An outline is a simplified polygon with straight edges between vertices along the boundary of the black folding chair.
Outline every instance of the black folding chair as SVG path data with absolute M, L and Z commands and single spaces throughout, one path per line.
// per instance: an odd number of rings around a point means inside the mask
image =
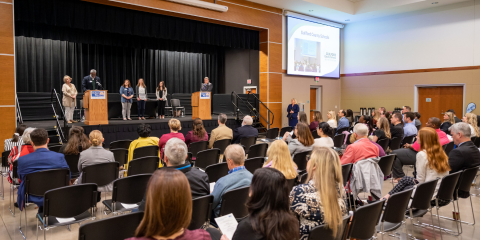
M 474 145 L 478 148 L 480 148 L 480 137 L 477 137 L 475 141 L 474 140 Z
M 192 200 L 192 218 L 190 224 L 188 228 L 189 230 L 193 230 L 201 228 L 204 224 L 210 222 L 210 215 L 212 211 L 213 196 L 212 195 L 209 195 L 200 197 L 197 198 Z
M 245 160 L 244 165 L 247 170 L 253 174 L 257 169 L 262 168 L 263 165 L 265 160 L 263 157 L 257 157 L 255 158 L 250 158 Z
M 53 146 L 48 146 L 48 149 L 51 151 L 55 152 L 59 152 L 60 148 L 61 150 L 62 145 L 51 145 Z
M 313 130 L 312 133 L 313 138 L 316 139 L 320 138 L 320 136 L 318 134 L 317 130 Z
M 231 190 L 228 191 L 223 194 L 221 204 L 219 216 L 223 216 L 232 213 L 236 217 L 237 221 L 238 221 L 249 215 L 247 206 L 246 208 L 246 203 L 249 197 L 250 186 L 246 186 L 248 187 L 244 187 Z
M 151 174 L 157 170 L 159 165 L 159 160 L 158 156 L 147 156 L 149 157 L 144 157 L 136 159 L 131 160 L 129 163 L 127 172 L 127 176 L 131 176 L 141 174 Z
M 351 163 L 346 164 L 342 165 L 342 169 L 343 187 L 344 187 L 350 209 L 354 209 L 356 207 L 355 204 L 356 203 L 352 203 L 351 204 L 350 198 L 350 194 L 346 187 L 350 179 L 352 170 L 353 168 L 353 164 Z M 352 204 L 353 204 L 353 206 L 352 208 Z
M 136 159 L 144 157 L 154 156 L 158 156 L 159 147 L 157 146 L 144 146 L 146 147 L 141 147 L 134 149 L 133 158 L 134 159 Z
M 344 134 L 337 134 L 333 139 L 334 143 L 334 147 L 339 148 L 341 148 L 344 143 L 346 135 Z
M 182 111 L 182 117 L 185 111 L 185 109 L 183 106 L 182 107 L 179 99 L 172 99 L 170 100 L 171 104 L 171 107 L 173 112 L 172 115 L 173 116 L 180 117 L 176 115 L 178 110 Z
M 349 233 L 347 237 L 351 239 L 355 238 L 356 239 L 369 239 L 376 236 L 376 226 L 379 221 L 385 201 L 378 201 L 358 208 L 353 216 L 350 227 Z
M 229 170 L 226 162 L 221 162 L 223 163 L 218 163 L 207 166 L 205 169 L 206 174 L 208 175 L 209 183 L 215 182 L 222 177 L 227 175 Z
M 416 186 L 415 193 L 410 206 L 405 217 L 409 219 L 414 226 L 418 226 L 423 227 L 417 219 L 417 224 L 413 223 L 413 218 L 423 217 L 426 213 L 430 212 L 431 219 L 433 225 L 433 217 L 431 205 L 431 200 L 435 191 L 438 179 L 433 180 L 419 184 Z M 433 232 L 436 229 L 431 225 Z
M 413 142 L 416 137 L 416 135 L 412 135 L 412 136 L 405 137 L 402 142 L 401 146 L 405 145 L 406 144 L 412 144 Z
M 390 175 L 392 173 L 392 169 L 394 161 L 396 157 L 396 154 L 390 154 L 392 155 L 388 155 L 381 157 L 378 163 L 378 164 L 382 172 L 385 177 Z M 394 185 L 393 178 L 391 178 L 391 181 L 393 187 Z
M 218 149 L 220 150 L 220 154 L 224 154 L 225 149 L 231 144 L 231 139 L 225 139 L 221 140 L 218 140 L 214 142 L 213 147 L 214 148 Z
M 4 194 L 5 196 L 3 180 L 4 177 L 8 177 L 8 168 L 9 170 L 8 156 L 9 156 L 11 151 L 5 151 L 3 152 L 2 153 L 2 165 L 0 169 L 0 173 L 1 183 L 2 191 L 1 189 L 0 195 L 2 196 L 2 200 L 4 200 Z
M 128 140 L 122 140 L 112 141 L 109 146 L 109 149 L 129 149 L 130 145 L 132 141 L 133 140 L 126 139 Z
M 296 177 L 292 179 L 286 179 L 286 184 L 288 189 L 288 193 L 290 193 L 295 185 L 298 181 L 298 174 L 297 177 Z
M 96 240 L 100 239 L 119 240 L 123 240 L 129 238 L 134 237 L 136 229 L 142 220 L 144 215 L 144 211 L 138 211 L 140 212 L 131 213 L 99 220 L 82 225 L 79 229 L 79 240 Z
M 249 150 L 248 154 L 248 158 L 262 157 L 266 157 L 266 155 L 268 147 L 268 143 L 260 143 L 258 144 L 252 145 Z
M 288 126 L 289 127 L 282 127 L 280 131 L 279 137 L 282 138 L 286 132 L 290 132 L 292 131 L 292 127 Z
M 113 181 L 113 186 L 112 199 L 104 200 L 103 203 L 109 211 L 115 215 L 120 212 L 131 210 L 138 206 L 138 204 L 142 201 L 145 194 L 148 182 L 152 174 L 139 174 L 137 175 L 130 176 Z M 124 204 L 131 204 L 132 207 L 128 206 L 127 208 Z
M 71 175 L 71 178 L 74 179 L 79 177 L 80 173 L 78 169 L 78 164 L 80 155 L 78 154 L 76 155 L 64 155 L 66 161 L 69 167 Z
M 336 236 L 333 236 L 333 232 L 332 229 L 328 228 L 328 224 L 323 224 L 315 227 L 311 230 L 309 235 L 308 240 L 342 240 L 346 238 L 346 236 L 350 221 L 351 217 L 346 215 L 343 219 L 342 224 L 338 226 L 337 232 Z
M 304 171 L 306 170 L 307 162 L 307 155 L 310 155 L 311 153 L 311 151 L 305 151 L 303 152 L 295 153 L 293 159 L 293 160 L 297 166 L 297 171 Z
M 188 152 L 192 153 L 192 159 L 195 158 L 196 158 L 198 152 L 206 150 L 208 145 L 208 141 L 200 141 L 198 142 L 194 142 L 189 144 L 188 148 Z
M 345 127 L 347 128 L 342 128 L 335 132 L 338 133 L 335 135 L 344 134 L 342 133 L 349 130 L 349 127 Z
M 391 139 L 389 143 L 389 146 L 392 151 L 395 150 L 399 149 L 402 141 L 402 138 L 399 138 L 395 137 Z
M 443 146 L 443 148 L 447 156 L 449 155 L 450 151 L 452 151 L 453 150 L 455 145 L 453 141 L 451 142 L 450 142 L 447 144 Z
M 298 180 L 298 184 L 305 184 L 308 176 L 308 173 L 304 173 L 300 175 L 299 174 Z
M 270 128 L 269 130 L 268 128 L 266 135 L 266 139 L 268 139 L 273 140 L 277 138 L 279 134 L 279 128 Z
M 256 143 L 257 139 L 257 137 L 244 137 L 246 138 L 242 138 L 240 139 L 240 143 L 243 147 L 244 146 L 245 153 L 248 154 L 250 147 Z
M 115 161 L 119 163 L 120 166 L 124 166 L 128 161 L 128 149 L 111 149 L 113 150 L 109 150 L 114 154 L 114 157 Z
M 195 161 L 195 166 L 199 168 L 204 169 L 210 165 L 211 165 L 215 164 L 219 162 L 220 150 L 221 149 L 212 148 L 214 149 L 208 149 L 197 153 L 197 157 Z
M 393 194 L 389 197 L 388 201 L 385 208 L 379 224 L 377 226 L 377 232 L 379 232 L 383 235 L 385 232 L 389 232 L 394 231 L 402 226 L 405 222 L 405 212 L 407 208 L 412 195 L 413 189 L 409 189 L 404 191 Z
M 380 140 L 378 140 L 377 144 L 378 144 L 382 147 L 384 151 L 387 151 L 389 144 L 390 139 L 386 138 Z
M 459 220 L 455 220 L 456 225 L 457 229 L 457 232 L 444 228 L 441 228 L 440 223 L 439 208 L 446 206 L 456 198 L 457 194 L 456 187 L 460 177 L 463 171 L 453 173 L 443 177 L 438 190 L 435 200 L 436 215 L 438 220 L 438 227 L 434 226 L 441 231 L 443 230 L 448 233 L 455 235 L 460 235 L 461 231 L 459 227 Z M 454 212 L 458 212 L 457 211 L 456 207 L 454 202 L 453 207 Z
M 106 163 L 102 163 L 88 166 L 82 168 L 82 179 L 81 183 L 84 184 L 89 183 L 93 183 L 100 187 L 105 186 L 111 183 L 118 178 L 119 172 L 119 166 L 118 162 L 110 162 Z

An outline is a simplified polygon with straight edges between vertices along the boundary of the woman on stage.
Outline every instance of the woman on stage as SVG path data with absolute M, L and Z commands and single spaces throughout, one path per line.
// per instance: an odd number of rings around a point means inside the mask
M 164 81 L 161 81 L 157 87 L 156 90 L 156 95 L 158 102 L 157 108 L 158 114 L 158 118 L 160 119 L 164 119 L 165 112 L 165 108 L 167 101 L 167 89 L 165 86 L 165 85 Z
M 289 122 L 289 126 L 293 128 L 297 125 L 298 121 L 297 117 L 299 110 L 299 106 L 298 106 L 295 98 L 294 97 L 291 101 L 291 105 L 288 106 L 287 111 L 288 115 L 287 115 Z
M 70 84 L 72 79 L 70 76 L 66 75 L 65 74 L 64 79 L 63 78 L 64 83 L 62 87 L 63 97 L 62 102 L 65 109 L 65 117 L 68 122 L 69 123 L 71 123 L 78 122 L 73 120 L 73 113 L 76 105 L 76 101 L 77 91 L 74 84 Z
M 145 104 L 147 100 L 147 95 L 146 84 L 145 86 L 144 81 L 141 77 L 138 81 L 136 88 L 137 97 L 137 101 L 138 113 L 139 120 L 145 120 L 144 116 L 145 110 Z
M 134 92 L 130 82 L 128 79 L 126 79 L 120 89 L 122 108 L 123 121 L 124 120 L 131 120 L 130 115 L 130 111 L 132 103 L 132 99 L 134 95 Z

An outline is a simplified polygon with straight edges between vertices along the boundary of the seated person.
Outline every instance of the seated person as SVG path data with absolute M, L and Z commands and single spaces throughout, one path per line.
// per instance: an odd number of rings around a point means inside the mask
M 254 137 L 258 137 L 258 131 L 256 128 L 252 127 L 253 121 L 252 117 L 247 115 L 243 119 L 242 126 L 237 128 L 233 131 L 233 138 L 232 143 L 240 143 L 241 138 Z
M 412 112 L 406 112 L 404 115 L 404 121 L 405 123 L 403 127 L 404 133 L 404 138 L 407 137 L 416 135 L 418 130 L 417 129 L 415 126 L 414 119 L 415 121 L 415 114 Z
M 44 198 L 39 196 L 29 195 L 27 200 L 25 197 L 25 179 L 26 175 L 40 171 L 56 169 L 70 169 L 65 159 L 63 154 L 49 151 L 47 146 L 49 141 L 48 132 L 44 129 L 39 128 L 30 133 L 31 143 L 35 151 L 34 152 L 18 158 L 18 167 L 17 172 L 21 182 L 17 194 L 17 203 L 21 211 L 25 207 L 25 203 L 30 202 L 36 204 L 39 208 L 39 213 L 43 213 L 43 208 Z
M 372 140 L 373 142 L 377 142 L 380 140 L 387 139 L 391 139 L 390 125 L 386 117 L 380 117 L 377 122 L 377 128 L 373 133 Z
M 398 138 L 403 139 L 404 137 L 404 132 L 402 122 L 402 115 L 399 113 L 393 113 L 390 120 L 391 124 L 390 128 L 391 136 L 392 140 L 394 138 Z
M 8 181 L 13 184 L 14 183 L 13 174 L 13 162 L 17 160 L 21 157 L 34 152 L 35 151 L 31 143 L 30 133 L 36 129 L 34 128 L 29 128 L 25 129 L 22 135 L 22 143 L 25 145 L 17 146 L 16 146 L 12 148 L 9 156 L 8 157 L 9 168 Z M 15 184 L 19 184 L 19 179 L 15 179 Z
M 462 122 L 462 120 L 457 117 L 454 110 L 452 109 L 450 109 L 446 111 L 452 113 L 454 117 L 455 123 Z
M 245 159 L 245 152 L 242 146 L 237 144 L 232 144 L 227 147 L 224 153 L 227 160 L 228 168 L 229 170 L 227 175 L 221 178 L 217 181 L 211 194 L 214 198 L 212 206 L 213 211 L 213 215 L 210 222 L 214 224 L 214 218 L 219 216 L 221 205 L 222 199 L 222 195 L 226 192 L 238 188 L 246 187 L 250 186 L 253 175 L 246 169 L 244 165 Z
M 270 146 L 267 150 L 267 154 L 268 160 L 263 166 L 265 168 L 274 168 L 280 171 L 284 175 L 286 179 L 295 179 L 297 176 L 297 165 L 293 161 L 289 150 L 287 145 L 285 141 L 279 140 L 275 140 Z
M 420 149 L 420 145 L 418 141 L 414 142 L 416 143 L 410 144 L 405 144 L 403 149 L 399 149 L 392 151 L 396 156 L 392 170 L 393 176 L 397 181 L 401 179 L 405 175 L 403 171 L 403 165 L 415 165 L 417 153 Z M 427 128 L 432 128 L 436 131 L 439 138 L 439 141 L 442 146 L 449 143 L 450 141 L 447 136 L 444 132 L 440 130 L 441 120 L 435 117 L 431 117 L 427 122 L 426 125 Z
M 212 130 L 211 135 L 209 141 L 208 148 L 213 148 L 213 145 L 215 141 L 226 139 L 233 139 L 233 133 L 232 129 L 231 129 L 225 125 L 227 118 L 226 114 L 222 113 L 220 113 L 218 117 L 218 127 Z
M 159 139 L 156 137 L 150 137 L 151 131 L 151 127 L 149 124 L 145 124 L 141 123 L 137 128 L 137 132 L 139 136 L 139 138 L 131 142 L 128 153 L 128 160 L 123 169 L 128 170 L 128 164 L 133 158 L 134 150 L 137 148 L 148 146 L 158 146 L 159 144 Z M 160 168 L 162 165 L 161 160 L 159 166 Z M 127 176 L 127 171 L 125 171 L 125 176 Z M 159 158 L 160 156 L 160 150 L 159 152 Z
M 294 132 L 294 136 L 295 134 L 298 138 L 292 139 L 289 132 L 286 132 L 283 138 L 283 140 L 289 142 L 288 147 L 292 156 L 296 153 L 307 151 L 311 151 L 313 147 L 314 141 L 313 137 L 311 133 L 307 124 L 300 122 L 296 125 Z
M 453 125 L 451 129 L 452 137 L 454 142 L 457 147 L 451 151 L 448 156 L 448 161 L 451 169 L 449 173 L 454 173 L 460 171 L 473 167 L 480 165 L 480 153 L 478 148 L 474 144 L 471 140 L 471 132 L 470 128 L 467 123 L 460 122 Z
M 170 129 L 170 133 L 167 134 L 163 134 L 159 141 L 159 148 L 161 156 L 161 159 L 163 159 L 164 146 L 168 141 L 168 140 L 172 138 L 176 138 L 180 139 L 185 142 L 185 139 L 183 134 L 178 132 L 181 130 L 181 124 L 179 120 L 175 119 L 170 119 L 168 123 Z
M 360 160 L 371 158 L 375 158 L 379 156 L 379 150 L 378 146 L 373 143 L 367 138 L 369 129 L 367 125 L 363 124 L 356 124 L 353 130 L 353 138 L 355 139 L 354 143 L 350 144 L 346 149 L 341 159 L 341 164 L 354 163 Z
M 318 136 L 320 136 L 320 138 L 318 138 L 314 139 L 314 147 L 326 147 L 333 148 L 334 146 L 334 142 L 332 138 L 328 135 L 332 130 L 332 129 L 328 123 L 327 123 L 324 122 L 319 124 L 316 131 L 317 131 Z
M 310 130 L 310 131 L 314 131 L 317 130 L 318 125 L 323 122 L 323 118 L 322 117 L 321 112 L 317 111 L 314 111 L 313 121 L 311 122 L 309 126 Z
M 167 168 L 176 169 L 184 173 L 188 180 L 190 187 L 192 198 L 193 199 L 203 196 L 210 195 L 210 190 L 209 183 L 207 174 L 197 168 L 191 166 L 190 162 L 186 162 L 186 158 L 188 157 L 188 150 L 186 144 L 181 140 L 177 138 L 171 138 L 165 146 L 165 156 L 164 161 L 167 166 L 163 168 Z M 144 197 L 138 208 L 141 212 L 145 210 L 145 206 L 146 198 Z
M 12 138 L 6 139 L 5 138 L 4 145 L 4 151 L 10 151 L 15 147 L 17 147 L 23 145 L 22 136 L 27 126 L 23 124 L 20 124 L 16 129 L 14 134 Z
M 203 122 L 200 118 L 196 118 L 193 122 L 193 130 L 188 132 L 185 138 L 185 143 L 186 143 L 188 147 L 190 144 L 191 143 L 203 141 L 208 141 L 208 135 L 204 127 Z
M 340 109 L 338 115 L 339 119 L 337 125 L 337 130 L 336 134 L 340 134 L 343 132 L 340 132 L 341 129 L 350 127 L 350 123 L 346 117 L 346 112 L 342 109 L 341 111 Z
M 420 120 L 419 119 L 421 118 L 421 114 L 417 112 L 414 112 L 415 116 L 415 120 L 414 121 L 415 125 L 417 128 L 418 129 L 420 128 L 422 124 Z
M 65 155 L 77 155 L 84 150 L 88 149 L 90 146 L 89 138 L 85 135 L 84 130 L 82 127 L 78 126 L 73 126 L 69 131 L 69 139 L 67 143 L 68 144 L 63 144 L 59 151 L 59 153 L 63 153 Z
M 440 129 L 447 134 L 450 134 L 450 130 L 449 130 L 451 126 L 455 124 L 455 120 L 453 114 L 450 112 L 446 112 L 444 115 L 443 119 L 444 119 L 443 123 L 441 124 Z

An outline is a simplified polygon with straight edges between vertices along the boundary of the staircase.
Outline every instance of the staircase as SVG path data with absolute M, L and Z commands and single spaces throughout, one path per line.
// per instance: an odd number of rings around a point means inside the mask
M 242 122 L 244 116 L 249 115 L 253 118 L 253 122 L 252 126 L 256 128 L 261 133 L 265 133 L 270 127 L 273 123 L 274 119 L 274 115 L 272 111 L 261 101 L 259 99 L 255 94 L 247 94 L 245 98 L 240 97 L 234 90 L 231 94 L 231 100 L 234 107 L 234 111 L 235 117 L 237 121 Z M 260 112 L 259 108 L 255 106 L 259 106 L 261 105 L 265 108 L 267 113 L 264 117 Z M 262 119 L 266 126 L 262 123 Z
M 67 139 L 66 139 L 61 126 L 60 123 L 59 119 L 61 118 L 63 119 L 64 127 L 68 127 L 65 116 L 64 110 L 62 106 L 58 97 L 58 95 L 55 89 L 52 89 L 51 94 L 51 105 L 53 110 L 55 122 L 56 124 L 53 129 L 47 129 L 49 135 L 50 143 L 57 143 L 62 144 L 67 142 Z M 58 141 L 55 140 L 58 139 Z

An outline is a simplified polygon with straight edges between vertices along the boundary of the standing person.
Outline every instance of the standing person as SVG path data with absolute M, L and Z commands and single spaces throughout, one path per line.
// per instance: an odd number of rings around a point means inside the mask
M 327 122 L 330 126 L 332 128 L 337 128 L 337 122 L 336 115 L 334 111 L 329 111 L 327 114 L 328 121 Z
M 323 122 L 323 120 L 322 115 L 320 111 L 314 111 L 313 121 L 311 122 L 309 126 L 311 132 L 312 131 L 313 131 L 317 129 L 318 125 L 322 122 Z
M 144 116 L 145 110 L 145 106 L 147 99 L 147 91 L 146 86 L 143 79 L 141 77 L 138 81 L 136 88 L 137 97 L 137 101 L 138 113 L 139 120 L 145 120 Z
M 287 108 L 287 111 L 288 115 L 287 115 L 289 122 L 289 126 L 293 128 L 295 127 L 298 122 L 297 115 L 298 117 L 298 113 L 300 110 L 295 98 L 292 98 L 291 101 L 291 106 L 290 104 Z
M 190 143 L 192 143 L 202 141 L 208 141 L 208 135 L 204 127 L 203 122 L 200 118 L 196 118 L 193 122 L 193 130 L 188 132 L 185 138 L 185 143 L 186 143 L 188 147 Z
M 103 88 L 100 82 L 100 78 L 97 76 L 96 75 L 96 71 L 97 70 L 93 69 L 90 71 L 90 75 L 84 77 L 82 81 L 82 88 L 83 92 L 86 92 L 88 90 L 103 90 Z
M 207 77 L 205 77 L 204 80 L 204 82 L 201 87 L 200 91 L 205 92 L 212 92 L 213 88 L 213 85 L 209 82 L 209 78 Z
M 4 140 L 4 151 L 10 151 L 15 147 L 17 147 L 23 145 L 22 136 L 27 126 L 23 124 L 22 124 L 17 127 L 15 132 L 12 138 Z
M 122 108 L 123 121 L 124 120 L 131 120 L 130 116 L 130 112 L 132 103 L 132 99 L 134 95 L 134 91 L 129 80 L 127 79 L 126 79 L 120 89 Z
M 157 87 L 156 90 L 156 95 L 158 102 L 157 108 L 158 116 L 159 119 L 164 119 L 165 111 L 165 107 L 167 104 L 167 89 L 165 86 L 165 85 L 164 81 L 161 81 Z
M 65 109 L 65 117 L 68 122 L 69 123 L 73 123 L 78 122 L 73 120 L 73 116 L 74 110 L 76 106 L 76 101 L 77 91 L 74 84 L 71 83 L 72 78 L 70 76 L 66 75 L 65 75 L 63 79 L 64 83 L 62 87 L 62 91 L 63 95 L 62 103 Z
M 453 125 L 455 124 L 455 119 L 453 113 L 449 112 L 445 112 L 443 119 L 444 119 L 443 123 L 441 124 L 440 129 L 447 134 L 450 134 L 450 132 L 449 128 Z

